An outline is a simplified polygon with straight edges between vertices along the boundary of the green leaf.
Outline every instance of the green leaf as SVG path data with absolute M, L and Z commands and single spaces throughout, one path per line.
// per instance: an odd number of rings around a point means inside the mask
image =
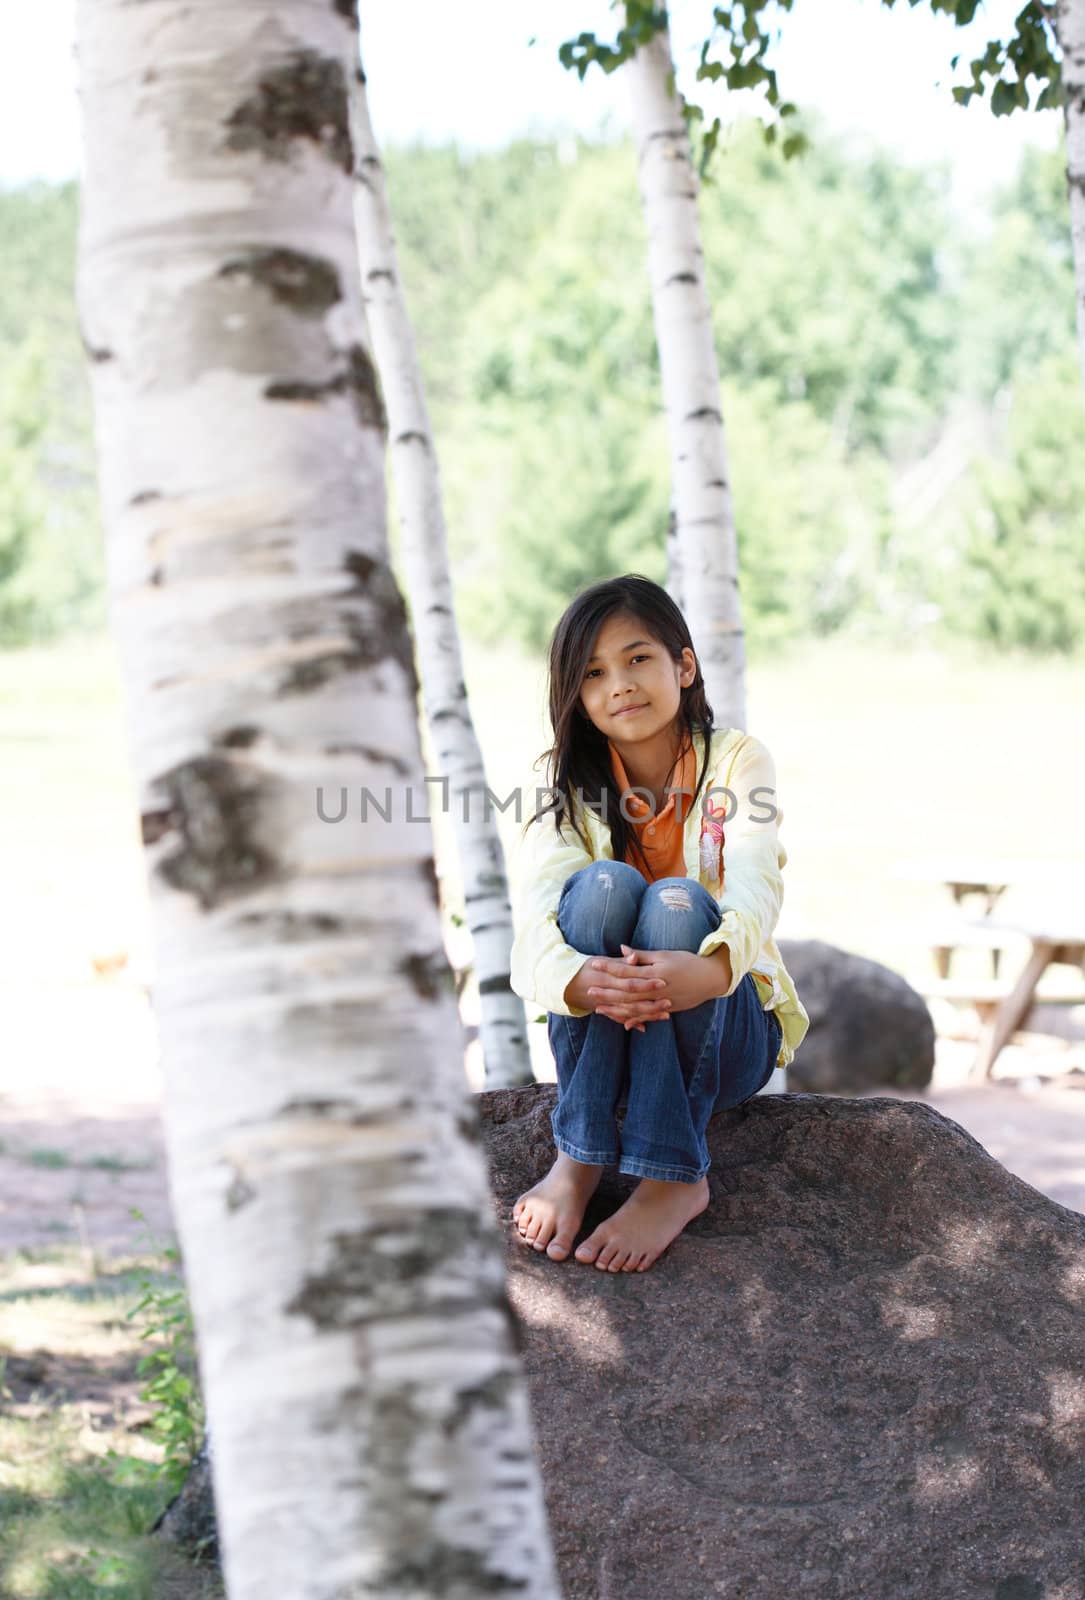
M 991 110 L 996 117 L 1010 114 L 1016 108 L 1017 102 L 1015 85 L 1000 79 L 993 87 L 991 95 Z

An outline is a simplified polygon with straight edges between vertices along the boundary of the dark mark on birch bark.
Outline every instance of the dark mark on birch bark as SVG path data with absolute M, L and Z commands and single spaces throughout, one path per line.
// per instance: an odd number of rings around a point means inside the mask
M 129 506 L 138 506 L 163 499 L 160 491 L 152 490 L 143 490 L 130 497 L 129 502 Z
M 443 1309 L 464 1311 L 487 1305 L 500 1306 L 503 1295 L 503 1246 L 487 1215 L 448 1204 L 436 1209 L 373 1223 L 370 1227 L 333 1235 L 325 1268 L 308 1276 L 285 1311 L 308 1318 L 317 1327 L 334 1330 L 361 1327 L 374 1317 L 432 1313 L 438 1303 Z
M 494 975 L 480 981 L 478 986 L 480 997 L 485 994 L 502 993 L 510 993 L 510 976 L 507 972 L 503 974 Z
M 413 1114 L 417 1108 L 413 1100 L 402 1100 L 393 1105 L 366 1110 L 361 1109 L 352 1101 L 314 1098 L 291 1100 L 282 1107 L 283 1116 L 301 1116 L 327 1120 L 351 1127 L 376 1127 L 399 1121 L 406 1114 Z
M 234 1176 L 226 1193 L 226 1203 L 228 1211 L 232 1213 L 237 1211 L 256 1197 L 256 1191 L 243 1176 L 235 1166 Z
M 430 890 L 434 905 L 440 909 L 440 889 L 434 859 L 431 855 L 418 863 L 419 869 Z
M 447 1543 L 435 1522 L 424 1541 L 416 1541 L 416 1552 L 380 1569 L 373 1592 L 388 1595 L 399 1593 L 412 1596 L 429 1596 L 434 1600 L 450 1594 L 478 1596 L 505 1594 L 527 1589 L 534 1584 L 534 1578 L 514 1578 L 510 1573 L 492 1568 L 483 1553 Z M 409 1467 L 405 1492 L 409 1492 Z
M 161 838 L 181 824 L 181 813 L 168 808 L 146 812 L 141 815 L 141 834 L 142 842 L 145 847 L 155 844 Z
M 84 351 L 89 361 L 95 364 L 99 364 L 113 360 L 115 355 L 109 348 L 93 346 L 81 329 L 80 334 Z
M 455 1122 L 457 1132 L 461 1138 L 471 1145 L 479 1145 L 481 1141 L 481 1126 L 477 1108 L 474 1101 L 470 1101 L 460 1110 L 456 1113 Z
M 362 426 L 379 428 L 382 433 L 386 432 L 386 419 L 372 360 L 361 345 L 353 345 L 348 352 L 346 367 L 323 382 L 300 380 L 272 380 L 264 389 L 266 399 L 277 401 L 317 402 L 331 396 L 348 395 L 352 400 L 357 419 Z
M 302 913 L 271 911 L 245 912 L 238 918 L 238 925 L 247 928 L 258 928 L 271 943 L 285 943 L 307 941 L 313 938 L 342 933 L 347 926 L 341 918 L 327 913 Z
M 218 278 L 249 280 L 265 288 L 274 300 L 307 316 L 322 316 L 342 299 L 341 281 L 335 265 L 326 258 L 283 248 L 257 250 L 231 259 L 219 269 Z
M 418 687 L 413 648 L 405 604 L 389 562 L 377 560 L 360 551 L 347 550 L 341 564 L 354 581 L 353 588 L 370 602 L 376 612 L 377 638 L 370 645 L 370 660 L 377 661 L 390 655 L 399 661 L 407 677 L 412 694 L 417 694 Z
M 426 1389 L 408 1377 L 347 1387 L 340 1392 L 334 1416 L 330 1413 L 328 1429 L 358 1440 L 354 1462 L 364 1498 L 373 1549 L 389 1552 L 385 1560 L 365 1580 L 368 1593 L 385 1597 L 410 1596 L 412 1600 L 439 1600 L 448 1595 L 480 1596 L 509 1594 L 533 1588 L 533 1577 L 515 1577 L 504 1570 L 497 1558 L 478 1548 L 469 1533 L 460 1539 L 448 1520 L 449 1489 L 420 1467 L 420 1441 L 431 1439 L 435 1428 L 445 1426 Z M 403 1529 L 410 1528 L 410 1540 L 404 1540 Z
M 516 1384 L 516 1375 L 509 1369 L 499 1369 L 482 1382 L 458 1391 L 453 1411 L 443 1422 L 443 1430 L 450 1438 L 468 1421 L 477 1409 L 503 1410 L 508 1405 Z
M 144 843 L 156 843 L 170 834 L 177 834 L 179 847 L 156 865 L 157 873 L 174 888 L 195 897 L 205 910 L 215 907 L 233 895 L 249 891 L 275 880 L 276 861 L 255 837 L 267 796 L 264 780 L 221 757 L 207 755 L 179 765 L 157 778 L 155 788 L 163 792 L 169 804 L 142 816 Z
M 344 18 L 356 31 L 359 25 L 358 18 L 357 0 L 332 0 L 332 8 L 335 13 Z
M 336 59 L 311 51 L 291 52 L 282 65 L 265 74 L 252 93 L 235 108 L 226 122 L 226 148 L 241 152 L 256 150 L 271 160 L 288 161 L 295 140 L 312 144 L 346 174 L 352 171 L 352 156 L 349 130 L 347 86 L 342 64 Z
M 414 699 L 418 695 L 418 683 L 405 605 L 389 563 L 352 549 L 344 553 L 341 565 L 351 581 L 339 594 L 339 610 L 334 619 L 337 633 L 346 637 L 346 646 L 329 647 L 327 654 L 293 662 L 285 670 L 278 687 L 281 694 L 309 693 L 345 674 L 376 666 L 390 659 L 398 662 L 404 674 L 406 692 Z M 314 630 L 306 620 L 304 637 L 312 638 Z
M 454 979 L 443 946 L 440 950 L 427 953 L 412 953 L 402 958 L 397 964 L 398 970 L 404 973 L 420 998 L 429 1001 L 439 999 L 442 992 L 454 993 Z
M 329 755 L 354 755 L 381 767 L 389 767 L 399 776 L 407 779 L 411 774 L 411 768 L 408 762 L 385 750 L 358 743 L 346 742 L 329 744 L 323 747 L 323 753 Z
M 254 726 L 241 725 L 228 729 L 214 740 L 216 747 L 231 749 L 242 749 L 249 748 L 260 739 L 260 729 Z

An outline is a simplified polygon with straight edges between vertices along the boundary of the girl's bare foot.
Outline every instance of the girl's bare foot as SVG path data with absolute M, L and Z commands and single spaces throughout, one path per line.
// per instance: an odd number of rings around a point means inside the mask
M 604 1166 L 577 1162 L 559 1150 L 551 1171 L 536 1185 L 517 1200 L 511 1213 L 522 1241 L 556 1260 L 566 1259 L 581 1223 L 587 1203 L 598 1184 Z
M 599 1224 L 574 1252 L 577 1260 L 610 1271 L 643 1271 L 652 1265 L 690 1220 L 706 1208 L 709 1198 L 708 1178 L 703 1177 L 693 1184 L 644 1178 L 622 1206 L 612 1215 Z

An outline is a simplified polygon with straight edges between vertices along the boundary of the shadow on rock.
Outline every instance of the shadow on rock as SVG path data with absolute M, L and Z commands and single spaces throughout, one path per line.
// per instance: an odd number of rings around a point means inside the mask
M 566 1600 L 772 1600 L 794 1588 L 821 1600 L 860 1596 L 865 1600 L 1078 1600 L 1085 1595 L 1085 1556 L 1078 1528 L 1085 1478 L 1085 1221 L 1012 1176 L 958 1125 L 918 1101 L 761 1095 L 709 1126 L 711 1203 L 648 1273 L 612 1275 L 574 1261 L 556 1263 L 520 1244 L 509 1220 L 510 1205 L 551 1165 L 552 1084 L 478 1095 L 498 1217 L 507 1240 L 510 1298 L 520 1319 L 550 1517 Z M 582 1232 L 617 1207 L 634 1183 L 608 1169 Z

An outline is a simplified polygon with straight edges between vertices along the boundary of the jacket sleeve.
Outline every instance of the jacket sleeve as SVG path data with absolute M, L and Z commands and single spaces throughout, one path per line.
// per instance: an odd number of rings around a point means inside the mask
M 704 938 L 697 953 L 708 956 L 725 943 L 730 952 L 732 979 L 726 994 L 733 994 L 745 975 L 754 968 L 762 946 L 773 934 L 783 902 L 782 868 L 788 859 L 778 834 L 780 816 L 774 760 L 764 743 L 749 735 L 739 749 L 726 779 L 717 776 L 714 781 L 732 792 L 718 797 L 727 807 L 724 829 L 723 884 L 718 898 L 722 914 L 719 927 Z
M 512 990 L 526 1000 L 535 1000 L 544 1010 L 566 1016 L 587 1016 L 591 1012 L 570 1007 L 563 998 L 566 986 L 590 957 L 567 945 L 557 923 L 558 906 L 565 880 L 594 858 L 568 822 L 558 834 L 550 817 L 546 817 L 529 826 L 517 849 L 517 885 L 514 898 L 514 939 L 511 953 L 510 980 Z

